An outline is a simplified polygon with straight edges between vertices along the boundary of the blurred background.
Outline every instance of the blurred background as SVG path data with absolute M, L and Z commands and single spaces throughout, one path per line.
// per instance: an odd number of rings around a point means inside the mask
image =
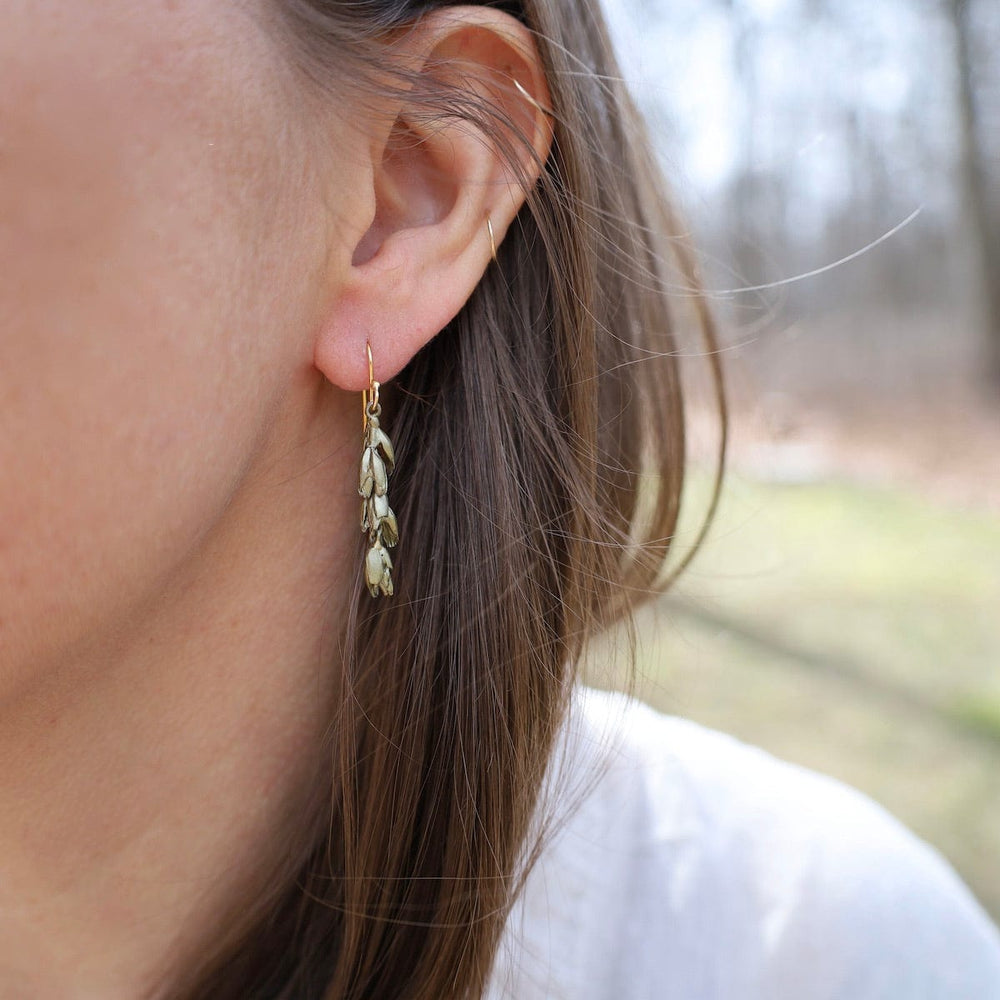
M 652 127 L 669 178 L 703 257 L 706 283 L 725 331 L 725 359 L 733 416 L 732 458 L 719 516 L 707 543 L 678 586 L 644 616 L 638 693 L 662 710 L 689 717 L 862 788 L 947 856 L 995 919 L 1000 920 L 1000 63 L 1000 3 L 986 0 L 604 0 L 626 76 Z M 704 508 L 710 455 L 716 440 L 704 395 L 692 403 L 695 466 L 679 542 L 692 539 Z

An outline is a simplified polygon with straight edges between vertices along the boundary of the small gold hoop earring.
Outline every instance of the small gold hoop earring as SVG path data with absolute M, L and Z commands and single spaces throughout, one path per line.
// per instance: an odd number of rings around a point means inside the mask
M 510 77 L 515 87 L 525 99 L 540 112 L 550 118 L 554 118 L 554 112 L 550 109 L 545 107 L 536 100 L 516 78 Z
M 358 491 L 361 498 L 361 529 L 368 534 L 368 547 L 364 569 L 366 585 L 374 598 L 380 593 L 391 597 L 393 593 L 392 560 L 387 550 L 398 543 L 398 528 L 396 516 L 389 505 L 387 493 L 388 479 L 395 466 L 395 456 L 391 441 L 380 425 L 381 407 L 379 399 L 380 383 L 374 379 L 374 369 L 370 342 L 366 341 L 369 376 L 369 388 L 363 391 L 363 444 Z
M 498 263 L 497 249 L 493 225 L 490 217 L 488 216 L 486 221 L 490 242 L 490 244 L 493 263 Z

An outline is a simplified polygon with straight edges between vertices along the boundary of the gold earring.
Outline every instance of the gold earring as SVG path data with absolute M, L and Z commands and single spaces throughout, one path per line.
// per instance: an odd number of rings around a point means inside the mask
M 498 263 L 497 250 L 494 231 L 491 219 L 488 215 L 486 222 L 490 241 L 492 259 L 494 263 Z
M 551 118 L 555 117 L 553 111 L 539 103 L 516 78 L 510 77 L 515 87 L 525 99 L 541 113 Z
M 365 582 L 372 596 L 376 597 L 380 592 L 390 597 L 394 593 L 391 572 L 393 565 L 387 549 L 396 545 L 398 538 L 397 519 L 388 502 L 387 492 L 388 478 L 395 465 L 394 451 L 389 438 L 380 426 L 379 382 L 374 379 L 372 354 L 370 342 L 366 341 L 369 376 L 369 390 L 363 390 L 363 450 L 360 467 L 359 494 L 362 498 L 361 509 L 361 529 L 368 534 L 368 550 L 365 561 Z

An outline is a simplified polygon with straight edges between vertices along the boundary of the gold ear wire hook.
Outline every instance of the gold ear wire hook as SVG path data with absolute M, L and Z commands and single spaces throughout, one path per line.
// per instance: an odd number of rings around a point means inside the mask
M 362 390 L 363 400 L 363 431 L 367 426 L 367 421 L 369 402 L 373 408 L 379 405 L 379 383 L 374 380 L 373 361 L 370 342 L 366 338 L 366 345 L 369 379 L 369 389 Z

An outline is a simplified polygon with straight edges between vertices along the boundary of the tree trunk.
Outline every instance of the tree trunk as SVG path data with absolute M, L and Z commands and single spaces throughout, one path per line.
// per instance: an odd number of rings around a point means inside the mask
M 995 389 L 1000 389 L 1000 242 L 995 238 L 980 129 L 974 79 L 973 32 L 970 0 L 947 0 L 946 10 L 953 32 L 957 91 L 959 142 L 959 176 L 965 221 L 965 234 L 970 242 L 969 251 L 975 270 L 973 287 L 979 300 L 977 310 L 983 325 L 987 380 Z

